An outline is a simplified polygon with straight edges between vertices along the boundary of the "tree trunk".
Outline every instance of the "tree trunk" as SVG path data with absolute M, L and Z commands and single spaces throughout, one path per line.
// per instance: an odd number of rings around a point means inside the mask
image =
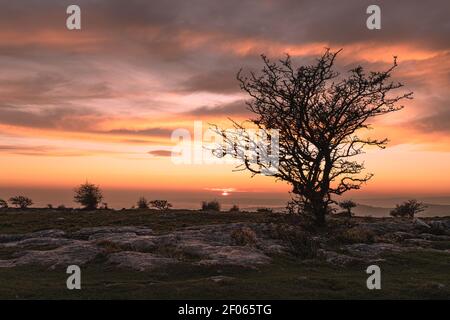
M 327 206 L 324 200 L 320 198 L 315 198 L 311 203 L 311 209 L 313 214 L 315 218 L 316 225 L 320 227 L 322 227 L 326 225 Z
M 326 225 L 326 221 L 325 216 L 326 216 L 326 212 L 325 210 L 321 210 L 321 211 L 316 212 L 316 225 L 320 227 L 324 227 Z
M 317 226 L 322 227 L 326 225 L 327 203 L 319 193 L 315 192 L 304 192 L 303 195 L 300 191 L 300 187 L 294 184 L 293 193 L 299 196 L 301 200 L 300 201 L 304 205 L 304 209 L 306 213 L 311 215 L 314 221 Z

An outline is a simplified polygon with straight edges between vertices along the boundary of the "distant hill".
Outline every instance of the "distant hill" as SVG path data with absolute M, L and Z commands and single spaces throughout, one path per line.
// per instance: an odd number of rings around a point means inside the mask
M 387 217 L 389 216 L 389 213 L 393 208 L 382 207 L 366 205 L 362 204 L 358 204 L 357 207 L 352 210 L 357 216 Z M 446 216 L 450 216 L 450 205 L 426 204 L 427 208 L 422 212 L 418 214 L 418 217 L 423 217 Z M 276 212 L 281 212 L 285 210 L 285 207 L 278 206 L 274 207 L 270 207 Z M 256 207 L 255 206 L 242 208 L 245 210 L 252 211 L 256 211 L 257 209 L 263 207 Z
M 359 204 L 354 208 L 351 210 L 356 214 L 354 215 L 363 216 L 384 217 L 389 216 L 389 213 L 392 208 L 386 208 L 367 205 Z
M 368 205 L 358 204 L 356 208 L 353 209 L 356 215 L 363 216 L 383 217 L 389 216 L 389 212 L 393 209 L 391 208 L 377 207 Z M 425 217 L 442 216 L 450 216 L 450 205 L 446 205 L 426 204 L 427 208 L 422 212 L 417 215 L 420 216 Z

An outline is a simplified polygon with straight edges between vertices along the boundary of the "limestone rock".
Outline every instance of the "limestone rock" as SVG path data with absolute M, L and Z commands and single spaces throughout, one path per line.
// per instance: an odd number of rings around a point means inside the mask
M 146 271 L 151 270 L 165 266 L 169 264 L 177 263 L 177 260 L 169 258 L 160 257 L 150 253 L 146 253 L 127 251 L 121 251 L 123 252 L 114 253 L 109 255 L 108 262 L 119 267 L 123 268 L 127 268 L 139 271 Z
M 74 264 L 80 266 L 85 264 L 94 259 L 101 251 L 99 247 L 83 241 L 79 241 L 70 245 L 60 247 L 56 249 L 43 251 L 33 250 L 29 250 L 21 252 L 19 257 L 11 260 L 0 260 L 0 267 L 10 267 L 26 265 L 35 265 L 46 266 L 52 269 L 59 267 L 63 267 Z
M 348 252 L 352 255 L 363 258 L 373 258 L 377 257 L 382 254 L 388 252 L 402 252 L 408 249 L 388 243 L 381 243 L 367 244 L 360 243 L 356 244 L 347 245 L 343 246 L 344 250 Z

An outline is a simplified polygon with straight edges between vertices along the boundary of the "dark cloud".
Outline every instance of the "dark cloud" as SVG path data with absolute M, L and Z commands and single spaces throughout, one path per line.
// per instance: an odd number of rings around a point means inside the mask
M 58 73 L 46 72 L 37 72 L 37 73 L 20 77 L 5 79 L 0 79 L 0 101 L 4 104 L 30 104 L 31 101 L 34 105 L 44 104 L 51 105 L 66 103 L 69 101 L 78 100 L 96 99 L 113 97 L 114 94 L 108 83 L 101 81 L 88 82 L 84 79 L 80 79 L 79 74 L 63 75 Z M 70 68 L 66 71 L 70 74 Z M 76 90 L 71 89 L 76 87 Z
M 367 41 L 398 43 L 403 42 L 414 42 L 434 48 L 448 48 L 450 28 L 448 22 L 449 2 L 445 0 L 417 1 L 402 0 L 398 1 L 381 0 L 376 2 L 382 9 L 382 30 L 373 32 L 367 29 L 365 25 L 367 16 L 366 9 L 374 1 L 366 0 L 350 0 L 342 1 L 337 4 L 332 0 L 313 1 L 283 0 L 276 1 L 244 0 L 213 1 L 207 0 L 195 0 L 189 1 L 177 0 L 151 1 L 137 0 L 124 2 L 119 0 L 102 0 L 93 2 L 88 0 L 80 0 L 76 2 L 82 8 L 83 30 L 79 36 L 83 36 L 83 32 L 95 32 L 113 40 L 115 44 L 120 41 L 127 44 L 139 38 L 144 48 L 158 52 L 162 51 L 170 55 L 176 55 L 178 48 L 168 43 L 176 41 L 178 33 L 187 30 L 204 33 L 216 33 L 224 35 L 226 39 L 254 38 L 302 44 L 301 43 L 329 41 L 339 44 Z M 64 28 L 65 9 L 70 2 L 65 1 L 48 0 L 23 4 L 17 1 L 1 1 L 0 24 L 4 29 L 30 30 L 35 29 Z M 150 36 L 144 28 L 158 28 L 159 36 Z M 116 47 L 116 51 L 126 50 L 128 46 Z M 139 34 L 138 29 L 145 30 Z
M 281 42 L 290 45 L 306 45 L 312 42 L 328 42 L 335 48 L 344 47 L 349 44 L 365 42 L 397 44 L 407 42 L 423 48 L 450 48 L 449 36 L 450 32 L 447 15 L 450 5 L 449 1 L 377 1 L 382 9 L 382 31 L 369 31 L 365 26 L 366 15 L 365 10 L 372 2 L 368 0 L 349 0 L 338 3 L 330 0 L 312 1 L 285 0 L 275 1 L 243 0 L 216 1 L 202 0 L 185 1 L 179 0 L 151 1 L 136 0 L 125 3 L 119 0 L 77 1 L 82 9 L 83 28 L 81 32 L 68 32 L 64 26 L 65 8 L 71 3 L 67 1 L 45 0 L 24 5 L 19 2 L 1 1 L 0 26 L 3 31 L 24 33 L 16 35 L 20 46 L 16 48 L 12 41 L 3 41 L 0 45 L 0 54 L 7 56 L 22 56 L 28 60 L 58 64 L 72 76 L 83 79 L 86 74 L 80 74 L 73 69 L 74 64 L 95 73 L 95 69 L 86 68 L 86 57 L 93 59 L 112 57 L 138 65 L 144 70 L 151 70 L 162 75 L 173 74 L 184 76 L 180 88 L 187 91 L 207 91 L 217 93 L 228 93 L 238 90 L 234 77 L 240 67 L 254 65 L 260 52 L 250 52 L 251 58 L 226 51 L 235 42 L 252 40 Z M 66 81 L 59 76 L 50 77 L 46 79 L 30 78 L 30 82 L 38 83 L 29 86 L 29 95 L 24 95 L 24 99 L 36 92 L 35 99 L 39 100 L 43 93 L 48 93 L 52 83 Z M 108 84 L 89 84 L 90 92 L 81 89 L 82 82 L 70 84 L 78 89 L 73 94 L 88 96 L 97 94 L 108 95 Z M 80 47 L 89 46 L 89 51 L 82 51 Z M 258 51 L 268 49 L 257 47 Z M 28 44 L 27 38 L 34 40 Z
M 235 76 L 240 68 L 259 69 L 261 65 L 258 54 L 268 51 L 271 42 L 282 43 L 280 51 L 295 45 L 301 47 L 313 43 L 329 43 L 333 48 L 348 47 L 352 44 L 369 43 L 381 48 L 387 44 L 395 45 L 406 43 L 421 50 L 450 49 L 448 14 L 450 6 L 448 0 L 412 1 L 376 1 L 382 11 L 382 30 L 370 32 L 365 26 L 367 6 L 374 3 L 369 0 L 321 1 L 305 0 L 235 0 L 221 1 L 199 0 L 165 0 L 155 1 L 133 0 L 125 2 L 121 0 L 76 1 L 82 10 L 82 31 L 73 32 L 65 29 L 65 8 L 73 2 L 66 0 L 28 1 L 25 6 L 21 1 L 0 0 L 0 68 L 10 67 L 4 74 L 14 73 L 17 66 L 19 77 L 0 77 L 0 123 L 43 128 L 91 130 L 99 111 L 88 111 L 73 107 L 89 100 L 111 99 L 128 94 L 127 90 L 117 92 L 105 78 L 121 85 L 120 70 L 127 76 L 134 70 L 139 70 L 139 80 L 150 74 L 170 90 L 180 93 L 205 92 L 224 94 L 237 93 L 239 89 Z M 245 107 L 238 102 L 225 105 L 197 108 L 187 114 L 199 116 L 246 114 Z M 169 136 L 172 130 L 152 128 L 141 130 L 116 129 L 106 133 L 139 136 Z M 403 79 L 426 92 L 428 86 L 427 75 L 411 76 L 407 74 Z M 306 53 L 299 60 L 309 61 L 313 53 Z M 252 42 L 262 42 L 256 49 L 251 49 Z M 137 101 L 132 106 L 121 107 L 136 111 Z M 155 108 L 154 104 L 144 102 L 146 108 Z M 416 62 L 410 68 L 421 68 L 420 62 Z M 243 51 L 237 52 L 235 46 L 241 46 Z M 143 93 L 132 92 L 133 97 Z M 106 100 L 105 111 L 109 110 Z M 119 109 L 116 104 L 111 109 Z M 137 79 L 130 76 L 131 82 Z
M 1 101 L 4 103 L 28 103 L 32 100 L 34 103 L 43 102 L 47 103 L 51 100 L 58 102 L 62 99 L 53 100 L 48 97 L 51 96 L 51 92 L 61 86 L 68 85 L 68 80 L 56 73 L 43 73 L 41 72 L 34 75 L 21 77 L 20 79 L 8 79 L 0 80 Z
M 426 133 L 441 133 L 450 134 L 450 99 L 432 99 L 431 105 L 433 106 L 433 109 L 426 110 L 428 114 L 417 119 L 409 123 L 408 126 L 418 129 Z M 422 112 L 423 115 L 426 112 Z
M 212 107 L 205 107 L 207 106 L 197 108 L 190 111 L 186 113 L 192 116 L 223 116 L 248 116 L 252 113 L 247 109 L 247 107 L 244 100 L 238 100 L 233 102 L 225 104 Z
M 172 129 L 160 128 L 149 128 L 145 129 L 115 129 L 104 132 L 101 132 L 101 133 L 118 135 L 147 136 L 168 137 L 172 134 L 173 130 Z
M 154 151 L 150 151 L 147 153 L 153 156 L 160 157 L 171 157 L 172 155 L 172 151 L 166 150 L 152 150 Z
M 67 149 L 59 147 L 48 145 L 35 145 L 37 146 L 30 145 L 0 145 L 0 153 L 15 154 L 19 155 L 32 156 L 40 156 L 63 157 L 75 157 L 90 156 L 107 154 L 110 155 L 140 155 L 142 152 L 138 152 L 124 151 L 124 152 L 112 150 L 104 149 L 91 149 L 87 150 L 79 149 L 73 149 L 71 148 Z
M 21 155 L 28 156 L 49 156 L 53 157 L 80 156 L 85 156 L 89 154 L 83 151 L 69 150 L 63 150 L 47 146 L 29 146 L 23 145 L 25 146 L 16 145 L 18 146 L 12 145 L 0 145 L 0 153 L 4 153 Z
M 182 91 L 193 92 L 209 92 L 222 94 L 233 93 L 239 91 L 240 89 L 238 82 L 236 79 L 236 71 L 232 69 L 230 70 L 218 70 L 197 74 L 189 78 L 181 85 Z
M 95 123 L 94 118 L 99 115 L 97 112 L 83 108 L 65 107 L 39 108 L 39 109 L 28 107 L 30 108 L 5 105 L 0 105 L 0 124 L 4 124 L 17 126 L 41 128 L 61 129 L 66 130 L 82 130 L 93 127 Z
M 150 140 L 136 139 L 125 139 L 121 141 L 122 143 L 131 144 L 151 144 L 155 142 Z

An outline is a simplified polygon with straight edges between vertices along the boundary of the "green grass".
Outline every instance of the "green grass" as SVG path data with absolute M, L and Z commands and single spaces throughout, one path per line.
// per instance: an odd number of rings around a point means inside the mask
M 64 269 L 50 270 L 26 267 L 11 269 L 0 269 L 0 298 L 5 299 L 179 299 L 317 299 L 346 299 L 350 298 L 361 299 L 421 299 L 436 298 L 445 299 L 450 297 L 450 276 L 447 269 L 450 264 L 449 255 L 442 253 L 434 253 L 414 252 L 413 253 L 386 256 L 386 261 L 379 264 L 382 271 L 382 290 L 370 290 L 366 289 L 366 279 L 365 266 L 355 266 L 348 268 L 335 267 L 321 263 L 302 263 L 296 259 L 276 258 L 273 264 L 256 270 L 245 270 L 235 267 L 195 267 L 191 265 L 178 265 L 152 272 L 136 272 L 110 268 L 98 261 L 82 268 L 82 289 L 69 291 L 65 287 L 66 275 Z M 208 278 L 217 275 L 226 275 L 236 279 L 223 283 L 215 283 Z M 439 284 L 445 286 L 439 289 Z
M 70 212 L 66 211 L 29 209 L 27 210 L 16 210 L 0 211 L 0 234 L 15 234 L 26 233 L 48 229 L 60 229 L 68 232 L 72 232 L 86 227 L 109 226 L 125 226 L 130 225 L 147 227 L 151 228 L 156 232 L 165 232 L 174 230 L 183 227 L 198 225 L 238 222 L 261 222 L 270 219 L 275 219 L 275 215 L 269 216 L 259 213 L 217 213 L 183 210 L 170 210 L 167 214 L 154 210 L 127 210 L 115 211 L 111 210 L 83 211 Z

